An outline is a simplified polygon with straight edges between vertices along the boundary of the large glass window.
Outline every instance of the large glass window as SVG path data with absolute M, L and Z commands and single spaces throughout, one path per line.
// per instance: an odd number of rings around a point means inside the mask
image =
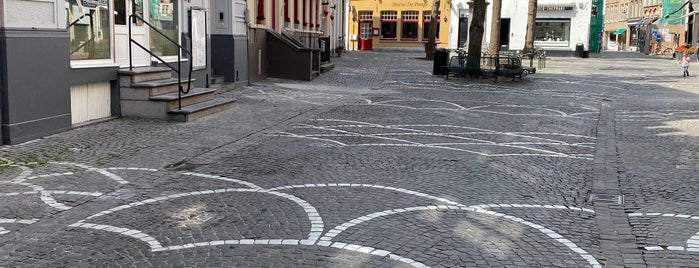
M 396 30 L 397 32 L 397 11 L 381 11 L 381 39 L 395 39 L 397 35 Z
M 84 60 L 107 59 L 111 59 L 111 34 L 109 1 L 105 0 L 93 1 L 85 1 L 85 4 L 79 3 L 75 0 L 66 0 L 67 18 L 68 31 L 70 36 L 70 60 Z
M 401 18 L 401 40 L 407 39 L 408 41 L 413 40 L 417 40 L 418 31 L 419 11 L 402 11 Z
M 427 40 L 429 37 L 429 30 L 431 19 L 431 17 L 432 11 L 426 10 L 428 11 L 423 11 L 423 40 Z M 439 38 L 440 27 L 439 18 L 437 18 L 436 23 L 437 23 L 436 30 L 436 39 L 440 39 Z
M 537 46 L 566 46 L 566 47 L 570 45 L 570 19 L 537 19 L 535 25 L 535 37 L 534 45 Z
M 149 0 L 149 15 L 150 19 L 149 22 L 157 29 L 166 36 L 175 41 L 178 42 L 179 38 L 178 23 L 179 12 L 178 7 L 178 0 Z M 159 56 L 170 56 L 177 55 L 178 51 L 177 46 L 169 41 L 162 35 L 151 29 L 151 35 L 150 44 L 152 52 Z

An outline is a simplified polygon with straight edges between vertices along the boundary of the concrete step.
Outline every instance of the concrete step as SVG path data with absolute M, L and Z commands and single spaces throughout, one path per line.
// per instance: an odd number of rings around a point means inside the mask
M 327 63 L 322 63 L 320 66 L 320 74 L 325 73 L 335 68 L 335 64 L 334 63 L 326 62 Z
M 171 93 L 173 92 L 177 92 L 179 88 L 178 85 L 178 78 L 167 78 L 163 79 L 153 80 L 136 83 L 131 84 L 130 88 L 137 90 L 143 90 L 145 89 L 150 90 L 148 96 L 154 96 Z M 186 91 L 187 85 L 187 79 L 182 77 L 181 85 Z M 189 79 L 192 83 L 191 87 L 193 87 L 193 82 L 197 80 L 194 79 Z
M 216 89 L 208 88 L 193 88 L 186 94 L 182 94 L 181 106 L 186 106 L 194 104 L 211 100 L 215 98 Z M 171 92 L 173 93 L 164 94 L 150 97 L 151 102 L 152 101 L 167 102 L 167 110 L 175 109 L 179 107 L 180 103 L 178 100 L 179 96 L 178 92 Z
M 224 83 L 224 76 L 220 76 L 216 75 L 210 77 L 210 84 Z
M 172 77 L 172 72 L 170 68 L 164 67 L 134 67 L 131 71 L 127 68 L 122 68 L 118 71 L 120 78 L 120 86 L 131 86 L 132 83 L 138 83 L 147 81 L 163 79 Z
M 168 118 L 174 120 L 185 122 L 195 121 L 196 119 L 228 109 L 234 105 L 236 99 L 224 98 L 217 98 L 212 100 L 182 107 L 182 109 L 175 109 L 168 111 Z

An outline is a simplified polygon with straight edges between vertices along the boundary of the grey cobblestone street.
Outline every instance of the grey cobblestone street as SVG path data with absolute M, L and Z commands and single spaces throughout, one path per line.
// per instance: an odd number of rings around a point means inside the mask
M 699 267 L 699 76 L 699 64 L 693 62 L 691 78 L 683 78 L 677 61 L 633 53 L 594 53 L 591 58 L 549 58 L 545 67 L 519 81 L 433 77 L 432 62 L 419 59 L 424 54 L 388 52 L 350 52 L 332 60 L 336 68 L 310 82 L 270 79 L 222 94 L 238 100 L 233 109 L 186 124 L 126 117 L 90 125 L 20 145 L 0 147 L 0 267 L 573 267 Z

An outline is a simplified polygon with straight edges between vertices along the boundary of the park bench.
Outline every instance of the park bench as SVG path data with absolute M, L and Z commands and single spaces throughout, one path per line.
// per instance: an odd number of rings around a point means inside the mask
M 531 73 L 535 73 L 536 68 L 532 67 L 522 67 L 522 59 L 519 55 L 513 54 L 486 54 L 482 56 L 478 67 L 469 67 L 467 63 L 467 53 L 459 52 L 458 55 L 451 57 L 446 68 L 446 76 L 448 80 L 450 75 L 453 77 L 463 77 L 467 76 L 474 77 L 493 77 L 497 83 L 498 77 L 511 77 L 513 81 L 517 78 L 521 78 Z

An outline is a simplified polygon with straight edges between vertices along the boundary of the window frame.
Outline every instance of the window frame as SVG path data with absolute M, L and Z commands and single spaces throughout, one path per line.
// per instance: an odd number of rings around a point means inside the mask
M 114 13 L 114 5 L 112 1 L 108 1 L 108 7 L 106 13 L 108 18 L 109 40 L 109 57 L 100 59 L 71 59 L 69 55 L 70 68 L 85 68 L 109 66 L 119 66 L 116 63 L 114 47 L 115 46 L 114 33 L 115 20 L 113 15 Z M 69 11 L 72 7 L 69 0 L 65 0 L 64 3 L 66 18 L 67 20 L 71 19 L 68 17 Z M 66 28 L 69 33 L 69 42 L 72 42 L 69 25 L 77 18 L 73 18 L 73 21 L 67 21 Z M 69 54 L 73 48 L 69 44 Z M 90 8 L 83 8 L 88 9 L 88 13 Z
M 429 37 L 429 24 L 431 21 L 432 16 L 431 15 L 432 11 L 430 10 L 426 10 L 424 11 L 423 12 L 423 35 L 422 40 L 424 41 L 428 41 Z M 436 32 L 435 41 L 439 41 L 440 25 L 440 16 L 437 16 L 437 25 Z
M 407 41 L 417 41 L 419 33 L 419 17 L 420 13 L 416 10 L 405 10 L 401 12 L 401 30 L 400 39 Z M 414 37 L 404 37 L 405 31 L 406 29 L 405 24 L 414 24 L 414 34 L 413 32 Z
M 394 10 L 386 10 L 380 12 L 380 40 L 397 40 L 398 18 L 398 11 Z M 393 24 L 393 28 L 392 37 L 384 37 L 384 23 L 389 24 Z

